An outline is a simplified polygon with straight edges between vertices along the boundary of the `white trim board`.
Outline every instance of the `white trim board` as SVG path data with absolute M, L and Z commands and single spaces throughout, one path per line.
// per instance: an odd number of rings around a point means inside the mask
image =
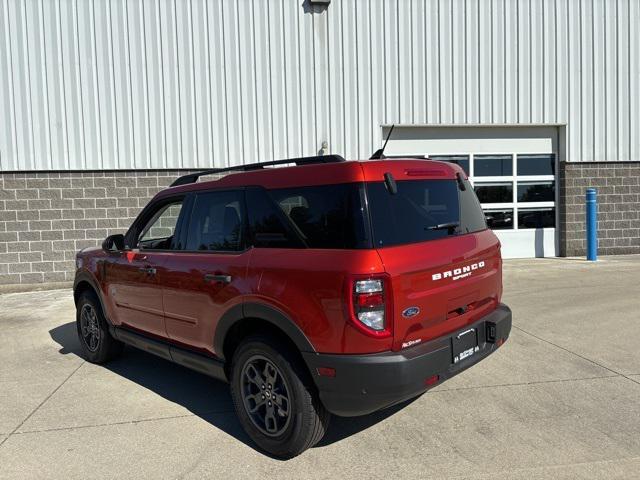
M 384 153 L 390 155 L 431 154 L 429 155 L 452 154 L 466 152 L 499 154 L 503 153 L 508 154 L 515 152 L 524 153 L 558 153 L 558 126 L 522 126 L 514 127 L 478 126 L 437 127 L 431 126 L 395 126 Z M 382 127 L 383 137 L 388 133 L 388 127 Z

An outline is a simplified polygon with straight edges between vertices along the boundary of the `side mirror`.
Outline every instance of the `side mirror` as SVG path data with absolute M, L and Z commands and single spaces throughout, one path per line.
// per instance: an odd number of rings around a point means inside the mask
M 102 245 L 102 249 L 107 252 L 114 252 L 121 251 L 125 249 L 125 239 L 123 234 L 116 234 L 108 236 L 103 242 Z

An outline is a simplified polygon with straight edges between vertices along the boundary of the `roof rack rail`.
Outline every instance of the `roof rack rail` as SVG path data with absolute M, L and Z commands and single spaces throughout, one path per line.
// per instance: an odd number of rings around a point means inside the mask
M 320 156 L 304 157 L 249 164 L 241 165 L 230 167 L 211 169 L 185 175 L 178 178 L 170 185 L 172 187 L 194 183 L 202 176 L 236 171 L 240 172 L 245 171 L 259 170 L 268 167 L 280 165 L 293 164 L 297 166 L 306 165 L 326 163 L 336 163 L 346 161 L 341 155 L 326 155 Z

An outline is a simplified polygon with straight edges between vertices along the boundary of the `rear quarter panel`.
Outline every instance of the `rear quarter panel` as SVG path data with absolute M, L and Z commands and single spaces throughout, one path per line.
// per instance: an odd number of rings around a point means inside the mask
M 348 320 L 345 290 L 346 283 L 351 275 L 384 273 L 376 250 L 277 249 L 273 248 L 265 249 L 257 248 L 253 250 L 248 277 L 256 280 L 251 289 L 254 293 L 244 299 L 274 306 L 283 312 L 296 323 L 319 353 L 370 353 L 384 351 L 391 349 L 392 338 L 380 339 L 367 336 L 358 331 Z

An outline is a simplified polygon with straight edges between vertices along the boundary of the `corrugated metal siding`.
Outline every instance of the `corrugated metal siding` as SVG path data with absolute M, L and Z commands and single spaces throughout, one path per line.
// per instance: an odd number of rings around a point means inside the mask
M 333 0 L 327 10 L 294 0 L 0 0 L 0 170 L 167 168 L 205 167 L 315 154 L 326 139 L 331 150 L 351 158 L 366 157 L 380 144 L 380 124 L 508 124 L 567 123 L 568 159 L 573 161 L 640 160 L 640 1 L 629 0 Z

